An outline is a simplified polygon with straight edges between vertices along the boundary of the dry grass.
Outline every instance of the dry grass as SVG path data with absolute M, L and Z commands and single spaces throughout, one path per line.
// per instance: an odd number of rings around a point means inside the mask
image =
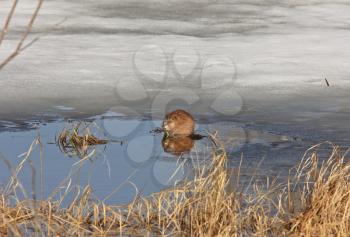
M 338 147 L 334 146 L 333 152 L 329 159 L 320 164 L 315 148 L 309 151 L 296 169 L 296 173 L 284 184 L 277 184 L 273 182 L 267 182 L 263 184 L 253 181 L 249 192 L 242 192 L 238 185 L 232 190 L 232 180 L 238 184 L 239 175 L 230 178 L 227 169 L 227 157 L 225 151 L 219 149 L 213 154 L 212 161 L 205 167 L 197 167 L 195 178 L 181 183 L 171 188 L 144 198 L 137 196 L 132 203 L 124 206 L 108 206 L 94 199 L 89 185 L 80 191 L 68 207 L 62 207 L 59 200 L 55 202 L 52 198 L 42 201 L 28 199 L 21 201 L 16 198 L 17 190 L 20 186 L 15 176 L 21 169 L 16 167 L 11 184 L 0 197 L 0 232 L 4 235 L 10 233 L 15 236 L 27 235 L 40 230 L 45 235 L 51 236 L 120 235 L 143 236 L 149 233 L 154 236 L 162 235 L 181 236 L 347 236 L 350 231 L 350 164 L 340 152 Z
M 303 184 L 299 188 L 300 210 L 293 216 L 289 222 L 290 232 L 295 236 L 349 236 L 350 230 L 350 165 L 349 160 L 346 160 L 345 156 L 341 154 L 339 147 L 335 146 L 329 159 L 319 165 L 317 154 L 314 152 L 305 160 L 301 164 L 298 169 L 295 184 Z

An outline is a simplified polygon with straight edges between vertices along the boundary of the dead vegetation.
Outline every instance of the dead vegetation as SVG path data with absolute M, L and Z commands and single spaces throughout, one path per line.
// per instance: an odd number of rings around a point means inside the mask
M 301 185 L 298 190 L 297 196 L 300 201 L 300 211 L 298 211 L 291 217 L 288 225 L 293 236 L 349 236 L 350 230 L 350 165 L 349 160 L 346 160 L 345 155 L 341 153 L 339 147 L 334 147 L 333 151 L 329 159 L 325 161 L 320 165 L 316 152 L 311 153 L 310 157 L 303 161 L 299 167 L 294 185 Z
M 80 158 L 83 158 L 87 156 L 92 153 L 97 145 L 106 145 L 109 141 L 104 139 L 100 139 L 95 136 L 92 132 L 90 127 L 91 125 L 84 124 L 83 127 L 81 123 L 73 124 L 70 128 L 64 128 L 59 135 L 57 139 L 57 143 L 61 151 L 71 157 L 76 156 Z
M 296 170 L 286 183 L 279 183 L 267 181 L 263 184 L 253 181 L 249 192 L 245 192 L 239 185 L 232 187 L 232 182 L 239 184 L 240 173 L 231 177 L 227 170 L 227 156 L 224 150 L 218 149 L 212 157 L 210 164 L 196 168 L 196 174 L 194 179 L 185 181 L 173 187 L 147 197 L 137 196 L 130 204 L 122 206 L 107 205 L 93 198 L 93 191 L 89 185 L 81 190 L 66 208 L 60 205 L 62 199 L 56 200 L 51 195 L 48 199 L 39 201 L 34 198 L 19 200 L 16 195 L 20 189 L 20 182 L 15 178 L 21 167 L 16 168 L 10 183 L 0 197 L 0 230 L 3 235 L 8 234 L 19 236 L 40 232 L 48 236 L 75 236 L 106 235 L 113 236 L 120 235 L 143 236 L 148 233 L 153 236 L 312 236 L 347 236 L 350 231 L 350 163 L 345 157 L 346 153 L 341 153 L 337 146 L 333 146 L 333 152 L 327 160 L 321 163 L 318 160 L 317 145 L 308 151 Z M 25 159 L 30 156 L 29 152 Z M 65 193 L 69 192 L 68 187 Z

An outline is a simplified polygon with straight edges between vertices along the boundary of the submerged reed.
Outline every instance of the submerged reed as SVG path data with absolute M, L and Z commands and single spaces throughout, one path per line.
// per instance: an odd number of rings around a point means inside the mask
M 69 156 L 77 156 L 81 158 L 88 156 L 96 145 L 106 145 L 109 141 L 104 139 L 100 139 L 93 135 L 89 127 L 90 126 L 86 126 L 82 129 L 80 128 L 81 124 L 80 122 L 69 129 L 65 128 L 62 130 L 57 139 L 57 143 L 61 151 Z

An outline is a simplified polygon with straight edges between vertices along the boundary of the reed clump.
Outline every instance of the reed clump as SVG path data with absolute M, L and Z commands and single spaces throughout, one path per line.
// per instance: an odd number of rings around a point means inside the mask
M 71 203 L 66 207 L 62 207 L 60 202 L 51 198 L 41 201 L 29 199 L 21 201 L 14 196 L 18 187 L 18 182 L 13 182 L 12 192 L 6 192 L 0 196 L 0 233 L 21 236 L 39 231 L 49 236 L 91 236 L 100 235 L 143 236 L 148 233 L 152 236 L 163 236 L 167 235 L 176 236 L 347 236 L 350 231 L 350 163 L 345 157 L 346 153 L 341 153 L 339 147 L 334 146 L 332 155 L 323 162 L 318 162 L 319 158 L 315 149 L 309 151 L 285 183 L 269 182 L 264 183 L 252 181 L 251 187 L 242 189 L 239 184 L 239 172 L 233 176 L 227 170 L 227 155 L 222 148 L 215 151 L 209 164 L 196 168 L 194 179 L 181 182 L 173 187 L 147 197 L 137 196 L 130 204 L 121 206 L 108 205 L 93 198 L 93 191 L 90 186 L 81 189 Z M 237 185 L 232 189 L 232 179 Z
M 81 129 L 81 123 L 79 123 L 69 128 L 70 129 L 65 128 L 61 131 L 57 139 L 57 143 L 61 151 L 66 154 L 70 156 L 77 156 L 83 158 L 87 156 L 96 145 L 106 145 L 109 141 L 104 139 L 100 139 L 95 136 L 91 131 L 88 125 Z
M 329 158 L 320 164 L 319 159 L 316 153 L 312 152 L 308 159 L 303 160 L 297 170 L 297 174 L 295 177 L 295 188 L 299 194 L 299 210 L 294 213 L 289 221 L 290 233 L 294 236 L 349 236 L 350 230 L 350 162 L 341 152 L 339 147 L 334 146 L 333 151 Z

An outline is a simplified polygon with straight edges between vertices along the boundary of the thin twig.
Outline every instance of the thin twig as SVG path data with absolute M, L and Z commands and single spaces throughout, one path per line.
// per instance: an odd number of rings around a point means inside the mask
M 10 23 L 15 10 L 18 2 L 18 0 L 14 0 L 10 11 L 7 16 L 5 22 L 3 29 L 0 32 L 0 47 L 4 39 L 6 34 L 7 34 L 9 25 Z
M 14 58 L 23 50 L 22 46 L 32 29 L 33 25 L 41 7 L 44 0 L 38 0 L 38 3 L 34 12 L 29 22 L 25 32 L 23 34 L 14 51 L 0 64 L 0 70 L 4 67 Z

